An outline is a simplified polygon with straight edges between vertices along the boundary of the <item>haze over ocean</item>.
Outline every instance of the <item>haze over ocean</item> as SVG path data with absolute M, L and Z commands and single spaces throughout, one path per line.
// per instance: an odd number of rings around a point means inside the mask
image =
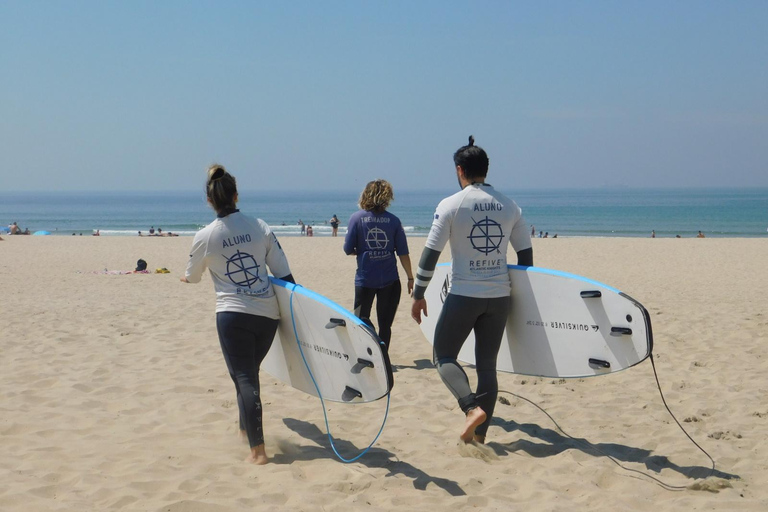
M 657 237 L 694 236 L 700 230 L 710 237 L 768 237 L 768 189 L 726 189 L 620 190 L 616 189 L 546 190 L 501 190 L 517 200 L 528 223 L 551 236 L 616 236 L 647 237 L 655 229 Z M 202 192 L 58 193 L 0 192 L 0 226 L 15 222 L 31 231 L 46 230 L 58 235 L 89 234 L 98 228 L 103 235 L 135 236 L 139 230 L 146 233 L 151 226 L 183 235 L 191 235 L 215 217 L 205 202 Z M 299 235 L 298 219 L 314 227 L 316 236 L 330 235 L 330 228 L 327 222 L 334 213 L 341 219 L 340 233 L 344 233 L 348 217 L 357 210 L 358 191 L 289 192 L 242 191 L 239 206 L 243 212 L 264 219 L 279 236 Z M 435 191 L 396 191 L 390 211 L 400 217 L 409 235 L 425 236 L 429 229 L 434 210 L 439 201 L 457 189 Z

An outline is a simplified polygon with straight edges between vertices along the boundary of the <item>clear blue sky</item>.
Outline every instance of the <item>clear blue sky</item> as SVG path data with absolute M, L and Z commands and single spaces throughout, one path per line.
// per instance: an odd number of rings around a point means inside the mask
M 206 166 L 216 161 L 227 165 L 245 189 L 359 189 L 372 178 L 385 177 L 398 189 L 450 188 L 455 184 L 451 155 L 472 133 L 491 158 L 490 182 L 503 189 L 606 187 L 768 186 L 768 1 L 420 1 L 244 1 L 240 2 L 0 0 L 0 188 L 7 190 L 189 190 L 201 187 Z

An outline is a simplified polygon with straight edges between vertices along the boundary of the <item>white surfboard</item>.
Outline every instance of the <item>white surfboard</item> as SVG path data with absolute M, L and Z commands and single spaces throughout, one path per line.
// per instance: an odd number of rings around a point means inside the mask
M 509 265 L 512 305 L 497 362 L 497 370 L 533 376 L 560 378 L 596 376 L 619 371 L 640 363 L 651 354 L 652 346 L 651 322 L 647 311 L 641 304 L 615 288 L 580 276 L 547 269 Z M 435 328 L 446 296 L 450 288 L 450 263 L 438 265 L 425 294 L 429 316 L 422 316 L 421 328 L 429 342 L 433 343 Z M 472 331 L 459 354 L 459 360 L 474 365 L 475 337 Z
M 319 294 L 301 286 L 270 277 L 278 300 L 281 318 L 273 344 L 261 366 L 262 369 L 281 381 L 309 394 L 317 396 L 316 383 L 324 400 L 352 403 L 371 402 L 386 396 L 393 386 L 392 368 L 385 347 L 375 332 L 352 313 Z M 307 364 L 311 371 L 311 376 L 307 369 Z

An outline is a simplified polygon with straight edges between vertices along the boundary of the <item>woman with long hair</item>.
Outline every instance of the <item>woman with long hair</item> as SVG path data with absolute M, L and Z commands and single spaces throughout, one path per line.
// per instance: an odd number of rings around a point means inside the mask
M 229 373 L 235 385 L 239 410 L 241 434 L 247 437 L 252 451 L 246 461 L 258 464 L 266 464 L 268 459 L 265 448 L 262 424 L 262 404 L 260 398 L 259 367 L 270 348 L 278 325 L 279 313 L 276 296 L 268 277 L 267 268 L 275 275 L 286 281 L 294 282 L 287 259 L 276 237 L 264 221 L 244 215 L 236 207 L 238 196 L 236 179 L 219 164 L 209 167 L 206 185 L 207 201 L 216 213 L 217 218 L 196 234 L 185 274 L 181 281 L 187 283 L 199 283 L 206 267 L 211 275 L 216 293 L 216 323 L 220 344 Z

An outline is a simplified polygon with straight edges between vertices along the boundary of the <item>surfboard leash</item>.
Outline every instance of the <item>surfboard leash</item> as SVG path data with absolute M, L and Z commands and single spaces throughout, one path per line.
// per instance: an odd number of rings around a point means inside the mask
M 336 456 L 344 463 L 351 463 L 356 461 L 366 454 L 373 446 L 382 433 L 387 420 L 391 397 L 391 393 L 387 392 L 387 402 L 384 417 L 380 429 L 371 443 L 357 455 L 350 459 L 346 459 L 338 452 L 331 434 L 330 429 L 326 406 L 322 394 L 305 356 L 303 350 L 299 337 L 296 325 L 293 302 L 295 287 L 300 286 L 295 284 L 291 291 L 289 303 L 290 307 L 292 326 L 299 350 L 306 368 L 319 397 L 323 412 L 327 435 L 332 449 Z
M 681 491 L 686 490 L 689 486 L 678 486 L 669 484 L 658 478 L 645 472 L 625 466 L 613 456 L 586 440 L 579 439 L 575 438 L 566 432 L 546 410 L 532 400 L 512 392 L 500 389 L 498 393 L 505 393 L 527 402 L 534 406 L 544 413 L 561 433 L 576 444 L 580 444 L 606 457 L 619 467 L 628 472 L 635 473 L 655 481 L 668 490 Z M 714 474 L 716 465 L 714 460 L 686 431 L 674 415 L 667 404 L 661 389 L 652 353 L 650 358 L 657 386 L 663 403 L 667 411 L 690 441 L 711 461 L 712 465 L 708 474 L 703 479 L 708 478 Z

